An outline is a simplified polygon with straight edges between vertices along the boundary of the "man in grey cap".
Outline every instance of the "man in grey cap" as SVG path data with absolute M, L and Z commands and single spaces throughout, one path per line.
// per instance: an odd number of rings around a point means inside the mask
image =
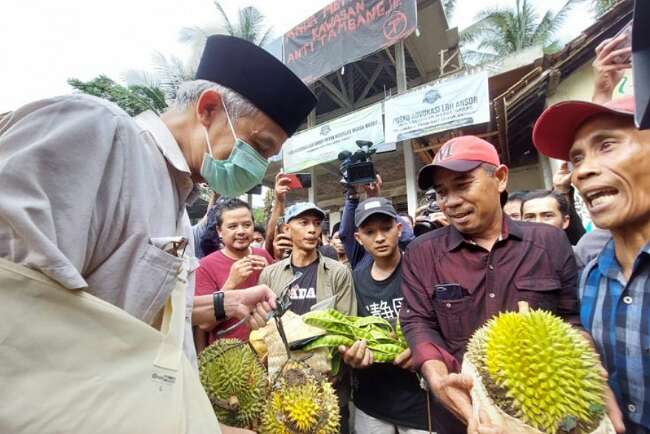
M 322 256 L 318 250 L 322 230 L 321 226 L 325 215 L 323 211 L 311 202 L 300 202 L 291 206 L 285 211 L 284 218 L 285 223 L 284 232 L 288 234 L 291 239 L 293 247 L 290 256 L 264 269 L 259 279 L 260 284 L 268 285 L 276 294 L 281 290 L 283 285 L 288 281 L 298 272 L 302 272 L 302 276 L 290 289 L 290 297 L 292 301 L 291 310 L 297 314 L 303 314 L 309 311 L 316 303 L 335 297 L 335 303 L 333 308 L 347 315 L 356 315 L 356 301 L 354 296 L 351 273 L 347 267 L 334 260 Z
M 184 351 L 191 363 L 196 361 L 190 325 L 208 329 L 229 317 L 242 318 L 249 316 L 253 328 L 263 322 L 275 299 L 268 287 L 257 286 L 249 290 L 222 292 L 194 298 L 195 258 L 181 258 L 193 252 L 193 239 L 186 208 L 197 195 L 196 182 L 207 182 L 213 190 L 225 196 L 238 196 L 261 181 L 268 165 L 267 159 L 279 152 L 284 141 L 296 131 L 316 104 L 315 96 L 288 68 L 266 51 L 244 40 L 219 35 L 209 37 L 194 81 L 183 83 L 171 108 L 160 116 L 149 111 L 133 119 L 108 101 L 82 95 L 64 96 L 33 102 L 0 118 L 0 259 L 38 271 L 68 290 L 83 290 L 122 309 L 138 319 L 155 327 L 184 263 L 187 270 Z M 0 395 L 1 401 L 23 399 L 31 406 L 28 397 L 7 397 Z M 65 342 L 62 335 L 61 350 L 84 342 Z M 0 279 L 0 295 L 12 289 Z M 12 330 L 22 332 L 28 340 L 32 330 Z
M 333 308 L 346 315 L 356 315 L 356 302 L 351 273 L 348 267 L 321 254 L 318 249 L 322 231 L 321 227 L 325 213 L 312 202 L 301 202 L 288 207 L 284 214 L 285 225 L 283 232 L 288 234 L 292 243 L 292 250 L 290 256 L 263 269 L 258 283 L 269 286 L 277 295 L 298 271 L 303 275 L 288 289 L 291 302 L 290 310 L 297 314 L 305 314 L 316 304 L 331 299 Z M 341 433 L 349 432 L 348 419 L 349 377 L 340 373 L 335 384 L 341 415 Z

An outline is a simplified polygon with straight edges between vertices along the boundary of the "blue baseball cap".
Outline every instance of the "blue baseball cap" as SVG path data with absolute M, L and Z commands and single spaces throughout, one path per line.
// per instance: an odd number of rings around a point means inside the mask
M 318 214 L 319 214 L 322 219 L 326 218 L 325 212 L 314 204 L 310 202 L 300 202 L 290 206 L 285 210 L 284 217 L 284 222 L 287 223 L 291 220 L 309 211 L 313 211 Z

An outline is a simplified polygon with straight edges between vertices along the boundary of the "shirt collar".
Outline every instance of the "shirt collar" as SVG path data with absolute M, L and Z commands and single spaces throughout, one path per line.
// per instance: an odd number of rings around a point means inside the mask
M 188 164 L 179 146 L 171 132 L 159 116 L 152 111 L 146 111 L 137 116 L 135 120 L 141 127 L 152 135 L 157 146 L 167 161 L 176 169 L 181 172 L 191 174 Z
M 524 235 L 520 224 L 504 214 L 502 225 L 502 233 L 498 241 L 504 240 L 513 237 L 522 240 Z M 466 243 L 473 246 L 475 243 L 468 239 L 452 225 L 450 225 L 450 233 L 448 238 L 447 247 L 448 251 L 451 251 L 459 247 L 461 244 Z
M 324 267 L 322 268 L 327 269 L 329 268 L 323 258 L 320 252 L 320 251 L 317 252 L 318 256 L 317 262 L 318 260 L 319 267 Z M 291 269 L 292 265 L 292 255 L 290 254 L 291 255 L 283 260 L 284 262 L 283 267 L 286 271 L 286 269 Z
M 598 267 L 601 274 L 611 279 L 617 279 L 622 280 L 622 270 L 615 253 L 615 244 L 613 239 L 610 239 L 602 250 L 598 257 L 597 262 Z M 634 269 L 638 266 L 643 257 L 647 258 L 650 257 L 650 241 L 640 251 L 634 262 Z

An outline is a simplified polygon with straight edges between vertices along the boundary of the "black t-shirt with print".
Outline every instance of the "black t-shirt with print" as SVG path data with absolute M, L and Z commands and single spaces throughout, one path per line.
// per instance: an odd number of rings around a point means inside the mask
M 428 431 L 426 392 L 420 388 L 416 374 L 388 363 L 375 363 L 368 368 L 353 370 L 352 387 L 352 395 L 355 406 L 372 417 L 397 425 Z M 357 268 L 353 273 L 353 277 L 358 303 L 358 316 L 376 315 L 393 323 L 398 319 L 403 297 L 401 289 L 401 263 L 389 277 L 382 281 L 377 281 L 370 275 L 373 263 Z
M 291 302 L 290 310 L 299 315 L 309 312 L 311 307 L 316 303 L 316 295 L 317 279 L 319 259 L 304 267 L 297 267 L 292 265 L 293 273 L 302 272 L 301 278 L 295 282 L 289 290 L 289 295 Z

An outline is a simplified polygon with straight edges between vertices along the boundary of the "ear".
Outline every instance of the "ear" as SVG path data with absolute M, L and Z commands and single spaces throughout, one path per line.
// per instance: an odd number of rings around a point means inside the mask
M 220 116 L 224 111 L 221 95 L 213 89 L 206 89 L 200 95 L 195 108 L 197 118 L 206 128 L 210 126 L 216 117 Z
M 508 177 L 509 171 L 507 166 L 502 164 L 502 165 L 498 166 L 495 172 L 495 177 L 498 183 L 498 190 L 500 193 L 506 190 L 507 185 L 508 181 Z
M 401 239 L 403 228 L 403 227 L 402 223 L 398 223 L 400 222 L 396 223 L 396 224 L 398 231 L 399 236 Z
M 291 236 L 290 229 L 290 225 L 288 223 L 284 223 L 282 226 L 282 233 Z
M 564 216 L 562 224 L 562 229 L 566 230 L 569 226 L 570 222 L 570 217 L 571 216 L 567 215 L 565 216 Z
M 359 232 L 357 230 L 354 234 L 355 239 L 358 243 L 359 245 L 363 246 L 363 244 L 359 236 Z
M 219 227 L 220 226 L 215 225 L 215 229 L 220 239 L 223 239 L 222 233 Z

